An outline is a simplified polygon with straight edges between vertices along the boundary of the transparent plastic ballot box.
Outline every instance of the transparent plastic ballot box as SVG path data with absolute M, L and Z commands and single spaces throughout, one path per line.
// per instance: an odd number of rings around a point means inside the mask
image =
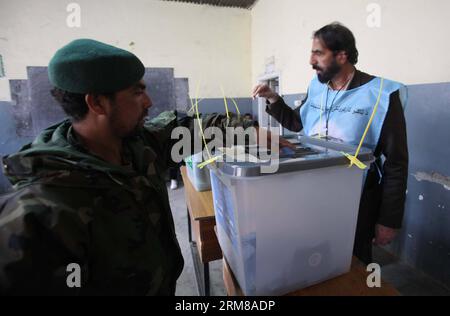
M 189 156 L 184 159 L 185 161 L 187 172 L 188 177 L 196 190 L 196 191 L 201 192 L 211 190 L 210 172 L 209 172 L 208 168 L 204 168 L 200 169 L 198 165 L 203 162 L 203 152 L 199 152 L 199 153 Z
M 356 148 L 345 144 L 302 136 L 291 142 L 296 144 L 296 150 L 278 157 L 278 170 L 274 173 L 265 173 L 263 166 L 268 166 L 270 162 L 259 158 L 258 154 L 251 156 L 251 162 L 239 160 L 229 162 L 230 158 L 209 165 L 219 243 L 231 269 L 245 294 L 250 296 L 281 295 L 307 287 L 338 276 L 350 270 L 359 205 L 365 171 L 354 166 L 349 169 L 349 161 L 342 153 L 355 154 Z M 370 149 L 362 148 L 357 158 L 369 167 L 374 160 Z M 246 153 L 251 154 L 247 147 Z

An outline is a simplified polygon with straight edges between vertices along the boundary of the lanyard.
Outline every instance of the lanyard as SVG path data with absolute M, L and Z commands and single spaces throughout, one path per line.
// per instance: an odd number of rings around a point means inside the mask
M 338 95 L 342 90 L 345 85 L 339 89 L 333 98 L 331 103 L 329 109 L 327 108 L 328 102 L 329 87 L 327 85 L 327 91 L 326 95 L 325 108 L 326 120 L 325 131 L 326 135 L 324 136 L 328 137 L 329 136 L 328 131 L 329 133 L 329 122 L 330 118 L 333 108 L 334 103 Z
M 343 89 L 343 88 L 347 86 L 350 81 L 353 77 L 352 75 L 350 78 L 348 78 L 344 85 L 339 89 L 333 98 L 329 108 L 329 110 L 327 106 L 328 104 L 328 96 L 330 88 L 329 87 L 330 81 L 327 82 L 326 94 L 325 109 L 326 122 L 325 129 L 325 133 L 326 133 L 325 137 L 328 138 L 329 134 L 329 122 L 333 108 L 334 103 L 338 95 Z M 320 119 L 319 138 L 322 138 L 321 131 L 322 122 L 323 104 L 323 97 L 324 93 L 322 93 L 321 102 Z
M 374 119 L 376 113 L 381 99 L 383 88 L 384 82 L 384 78 L 381 78 L 380 86 L 377 100 L 375 105 L 371 116 L 354 155 L 349 154 L 344 152 L 340 152 L 349 159 L 350 163 L 349 167 L 355 165 L 359 168 L 364 170 L 368 167 L 360 161 L 357 158 L 366 136 Z M 323 104 L 323 97 L 325 92 L 322 93 L 321 102 L 320 120 L 319 125 L 319 138 L 322 138 L 321 131 L 322 122 Z M 328 136 L 328 121 L 331 114 L 331 111 L 335 98 L 342 88 L 341 88 L 335 96 L 330 107 L 330 110 L 328 114 L 326 125 L 327 130 L 326 131 L 326 136 Z M 328 92 L 329 88 L 327 83 L 327 100 L 328 98 Z

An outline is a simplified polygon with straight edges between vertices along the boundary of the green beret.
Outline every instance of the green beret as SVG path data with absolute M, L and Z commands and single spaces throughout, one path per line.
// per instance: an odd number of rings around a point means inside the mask
M 124 89 L 141 80 L 145 72 L 145 68 L 141 61 L 133 54 L 125 50 L 90 39 L 79 39 L 71 42 L 57 51 L 51 60 L 48 67 L 48 73 L 50 81 L 57 88 L 74 93 L 111 93 Z

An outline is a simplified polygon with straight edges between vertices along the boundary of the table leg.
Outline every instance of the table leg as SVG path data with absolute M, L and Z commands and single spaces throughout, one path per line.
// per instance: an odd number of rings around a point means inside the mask
M 189 210 L 187 207 L 187 213 L 188 229 L 188 240 L 191 244 L 192 240 L 192 235 L 191 224 L 191 220 Z
M 204 263 L 204 280 L 205 296 L 210 296 L 210 288 L 209 271 L 209 263 Z
M 210 296 L 210 286 L 209 263 L 202 263 L 199 254 L 196 243 L 191 241 L 190 245 L 193 262 L 195 275 L 196 278 L 197 288 L 199 296 Z M 203 265 L 203 274 L 201 268 Z

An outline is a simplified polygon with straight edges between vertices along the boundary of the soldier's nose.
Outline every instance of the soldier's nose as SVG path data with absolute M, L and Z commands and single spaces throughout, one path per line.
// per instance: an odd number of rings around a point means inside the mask
M 152 106 L 153 106 L 153 104 L 150 97 L 149 97 L 147 93 L 145 93 L 146 99 L 144 105 L 144 107 L 148 109 L 149 108 Z

